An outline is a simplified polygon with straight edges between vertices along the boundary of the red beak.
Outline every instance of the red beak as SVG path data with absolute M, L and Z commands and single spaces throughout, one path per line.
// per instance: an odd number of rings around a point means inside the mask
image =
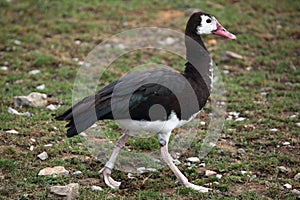
M 218 22 L 217 23 L 217 29 L 211 33 L 213 33 L 213 34 L 221 36 L 227 38 L 232 39 L 236 39 L 236 36 L 228 31 Z

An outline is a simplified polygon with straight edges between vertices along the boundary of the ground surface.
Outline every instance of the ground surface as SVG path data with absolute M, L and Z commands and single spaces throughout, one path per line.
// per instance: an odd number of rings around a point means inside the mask
M 300 1 L 202 1 L 198 3 L 194 1 L 127 1 L 123 2 L 111 1 L 101 3 L 94 1 L 10 1 L 0 0 L 0 65 L 9 69 L 0 71 L 1 96 L 0 101 L 0 199 L 48 199 L 48 187 L 55 185 L 63 185 L 73 182 L 80 183 L 80 199 L 297 199 L 290 191 L 282 186 L 287 183 L 300 190 L 300 183 L 293 178 L 300 170 L 299 164 L 300 152 L 299 128 L 300 96 L 300 45 L 299 41 L 300 33 Z M 135 175 L 135 179 L 128 179 L 126 173 L 117 170 L 113 175 L 116 179 L 124 181 L 122 190 L 114 190 L 107 188 L 96 172 L 104 165 L 94 159 L 82 144 L 81 138 L 66 139 L 64 125 L 53 120 L 53 116 L 62 112 L 71 105 L 73 83 L 80 61 L 84 59 L 89 51 L 106 38 L 127 29 L 148 26 L 167 27 L 180 31 L 184 30 L 186 20 L 185 11 L 190 8 L 199 8 L 216 16 L 223 25 L 238 36 L 238 40 L 233 42 L 213 36 L 202 37 L 206 42 L 210 40 L 208 46 L 223 76 L 227 93 L 227 112 L 239 112 L 244 121 L 226 121 L 222 135 L 216 147 L 202 162 L 206 163 L 205 169 L 213 170 L 222 175 L 221 179 L 203 177 L 202 168 L 196 165 L 186 166 L 185 158 L 193 155 L 192 152 L 180 158 L 183 162 L 179 167 L 191 181 L 201 185 L 218 181 L 218 185 L 211 186 L 215 191 L 208 194 L 200 194 L 175 184 L 175 178 L 168 168 L 161 169 L 157 172 Z M 130 66 L 151 62 L 163 63 L 180 70 L 184 63 L 176 57 L 139 52 L 129 54 L 114 64 L 114 68 L 101 81 L 105 84 L 126 73 Z M 46 87 L 42 92 L 51 97 L 51 103 L 55 104 L 64 103 L 63 107 L 55 111 L 50 111 L 45 108 L 15 108 L 21 112 L 32 112 L 32 118 L 8 114 L 8 107 L 14 107 L 13 96 L 26 95 L 33 91 L 38 91 L 35 87 L 44 83 Z M 62 165 L 71 172 L 81 169 L 82 175 L 57 178 L 36 176 L 43 167 Z M 148 142 L 131 140 L 128 147 L 150 150 L 158 147 Z M 244 56 L 244 59 L 221 59 L 226 49 Z M 112 122 L 106 122 L 106 130 L 115 134 L 120 131 Z M 44 151 L 50 155 L 46 161 L 38 160 L 37 155 Z M 90 190 L 91 185 L 101 185 L 105 190 L 97 192 Z M 38 68 L 40 73 L 32 76 L 27 72 Z M 21 134 L 16 135 L 5 133 L 13 128 Z M 244 155 L 236 154 L 239 147 L 245 150 Z M 205 126 L 199 135 L 199 142 L 205 133 Z M 202 114 L 204 119 L 209 111 L 207 107 Z M 281 171 L 278 166 L 284 166 L 288 171 Z M 44 144 L 54 144 L 51 148 Z M 199 148 L 195 143 L 194 150 Z M 289 145 L 282 144 L 289 141 Z M 30 146 L 34 147 L 31 152 Z

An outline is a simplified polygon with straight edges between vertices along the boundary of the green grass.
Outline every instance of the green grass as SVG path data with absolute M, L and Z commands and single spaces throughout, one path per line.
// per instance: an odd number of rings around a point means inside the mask
M 0 199 L 47 199 L 50 186 L 77 182 L 80 186 L 80 199 L 167 199 L 296 199 L 289 190 L 280 188 L 287 182 L 299 191 L 300 183 L 292 178 L 300 172 L 299 161 L 299 128 L 295 124 L 300 121 L 299 115 L 300 83 L 299 34 L 300 2 L 292 0 L 282 1 L 228 1 L 218 0 L 213 3 L 209 1 L 142 1 L 60 1 L 12 1 L 0 0 L 0 66 L 9 66 L 7 71 L 0 71 L 0 170 Z M 117 170 L 111 175 L 118 180 L 123 180 L 123 189 L 115 190 L 106 187 L 97 171 L 104 165 L 96 160 L 85 147 L 81 138 L 66 138 L 64 124 L 54 120 L 54 116 L 71 106 L 73 85 L 79 65 L 74 59 L 84 60 L 88 53 L 101 42 L 113 35 L 132 28 L 157 26 L 170 28 L 180 31 L 184 30 L 187 18 L 183 15 L 187 8 L 199 8 L 214 15 L 230 31 L 237 34 L 238 40 L 230 41 L 214 36 L 203 36 L 203 40 L 216 39 L 217 45 L 208 47 L 220 71 L 227 69 L 229 73 L 223 75 L 227 98 L 227 111 L 236 111 L 248 119 L 242 122 L 226 121 L 221 139 L 228 141 L 226 146 L 221 141 L 204 159 L 207 169 L 213 170 L 224 176 L 220 179 L 204 177 L 196 165 L 190 166 L 185 165 L 185 159 L 201 148 L 201 141 L 205 136 L 206 126 L 200 127 L 198 137 L 191 150 L 179 159 L 183 162 L 179 167 L 191 181 L 201 185 L 218 181 L 219 185 L 209 186 L 215 190 L 207 194 L 202 194 L 175 184 L 175 177 L 168 168 L 163 168 L 158 171 L 137 175 L 135 179 L 128 179 L 126 173 Z M 182 71 L 184 63 L 178 56 L 162 51 L 140 50 L 121 56 L 101 78 L 99 85 L 101 87 L 125 74 L 134 66 L 152 63 L 165 64 Z M 8 107 L 14 107 L 13 97 L 31 93 L 39 84 L 46 84 L 46 89 L 42 91 L 48 95 L 53 103 L 64 103 L 58 111 L 50 111 L 45 108 L 16 108 L 20 112 L 31 112 L 33 117 L 17 116 L 7 113 Z M 36 176 L 41 168 L 63 164 L 70 172 L 81 170 L 84 174 L 80 176 L 71 176 L 57 178 Z M 159 145 L 155 138 L 143 139 L 129 139 L 128 148 L 134 152 L 158 150 Z M 104 135 L 115 141 L 121 131 L 114 122 L 107 121 L 102 123 Z M 230 60 L 222 61 L 222 55 L 227 49 L 245 56 L 245 60 Z M 50 157 L 45 161 L 40 161 L 36 155 L 46 150 Z M 90 185 L 100 185 L 104 190 L 99 192 L 91 191 Z M 292 170 L 287 173 L 279 172 L 278 166 L 284 166 Z M 203 119 L 208 120 L 207 114 L 211 111 L 208 105 L 204 110 Z M 29 75 L 28 71 L 38 69 L 42 72 L 37 75 Z M 14 135 L 4 132 L 11 129 L 19 131 L 20 135 Z M 237 148 L 244 148 L 246 152 L 243 156 L 236 153 Z M 182 12 L 180 16 L 172 16 L 170 11 Z M 291 146 L 282 146 L 285 141 L 290 141 Z M 261 97 L 261 92 L 268 92 L 266 97 Z M 53 147 L 44 147 L 48 143 L 53 143 Z M 269 130 L 273 128 L 278 128 L 277 133 Z M 81 40 L 81 45 L 76 44 L 75 40 Z M 240 171 L 247 171 L 247 175 L 242 175 Z M 34 150 L 30 152 L 29 147 L 34 145 Z M 163 13 L 170 13 L 169 17 Z

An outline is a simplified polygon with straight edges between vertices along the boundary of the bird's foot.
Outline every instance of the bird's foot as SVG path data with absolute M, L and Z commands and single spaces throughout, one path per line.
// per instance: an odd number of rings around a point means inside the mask
M 183 183 L 184 186 L 192 189 L 193 189 L 202 193 L 207 193 L 212 190 L 212 189 L 196 185 L 189 182 Z
M 106 185 L 114 189 L 118 189 L 121 184 L 121 182 L 118 182 L 113 179 L 110 175 L 111 175 L 111 169 L 107 168 L 108 167 L 103 167 L 99 172 L 99 174 L 102 174 Z

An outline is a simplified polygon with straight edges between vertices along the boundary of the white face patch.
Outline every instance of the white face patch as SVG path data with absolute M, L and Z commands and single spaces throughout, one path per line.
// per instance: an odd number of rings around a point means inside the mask
M 201 18 L 201 23 L 198 27 L 197 25 L 197 30 L 196 30 L 198 35 L 203 34 L 210 34 L 217 29 L 217 21 L 214 16 L 210 17 L 206 15 L 202 15 L 200 16 Z

